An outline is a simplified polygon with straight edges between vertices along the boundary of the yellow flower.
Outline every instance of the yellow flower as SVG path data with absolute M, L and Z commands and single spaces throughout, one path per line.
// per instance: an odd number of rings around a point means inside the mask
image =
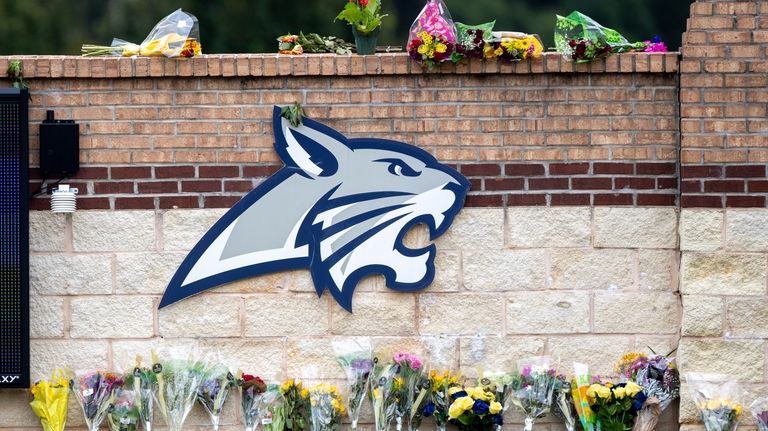
M 495 57 L 494 47 L 490 44 L 485 44 L 483 48 L 483 53 L 485 58 L 489 59 Z
M 309 396 L 309 390 L 305 388 L 301 390 L 300 395 L 303 398 L 308 398 Z
M 736 403 L 735 404 L 733 407 L 735 413 L 737 417 L 740 417 L 742 413 L 742 407 L 740 404 Z
M 617 399 L 623 399 L 626 395 L 626 391 L 624 387 L 617 387 L 612 390 L 614 395 Z
M 291 389 L 292 385 L 292 380 L 286 380 L 281 386 L 281 393 L 285 394 L 286 393 Z
M 449 416 L 454 419 L 455 419 L 462 415 L 466 411 L 472 408 L 474 404 L 474 399 L 469 396 L 465 396 L 457 399 L 451 405 L 449 409 Z
M 428 49 L 428 48 L 426 45 L 422 44 L 417 48 L 417 52 L 422 55 L 424 55 L 427 53 Z
M 381 391 L 380 388 L 375 388 L 373 391 L 373 398 L 374 398 L 378 399 L 381 395 Z
M 626 384 L 625 389 L 627 397 L 628 396 L 633 397 L 641 391 L 642 389 L 640 386 L 635 383 L 630 381 Z
M 611 397 L 611 389 L 605 386 L 598 384 L 593 384 L 588 388 L 587 392 L 587 396 L 593 399 L 597 398 L 608 399 Z
M 439 53 L 445 53 L 447 49 L 447 47 L 446 45 L 441 43 L 437 43 L 435 49 L 436 52 Z
M 494 51 L 494 53 L 497 57 L 503 55 L 503 49 L 500 47 Z
M 428 45 L 433 43 L 434 38 L 425 31 L 421 31 L 423 32 L 419 33 L 419 38 L 421 39 L 423 43 Z
M 463 414 L 465 410 L 462 409 L 455 403 L 449 407 L 449 411 L 448 413 L 450 418 L 452 419 L 456 419 Z
M 403 378 L 398 376 L 393 379 L 393 386 L 394 390 L 398 390 L 403 387 Z
M 464 389 L 458 386 L 455 386 L 448 389 L 448 394 L 452 396 L 454 394 L 463 390 Z
M 495 414 L 499 413 L 502 409 L 502 405 L 498 402 L 494 402 L 496 401 L 492 402 L 491 401 L 489 408 L 489 413 L 491 414 Z

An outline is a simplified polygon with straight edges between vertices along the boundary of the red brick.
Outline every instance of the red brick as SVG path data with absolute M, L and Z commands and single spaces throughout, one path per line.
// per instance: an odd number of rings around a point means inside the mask
M 278 171 L 281 166 L 275 165 L 263 165 L 259 166 L 243 166 L 243 177 L 267 177 L 272 175 Z
M 637 194 L 637 206 L 672 206 L 676 205 L 676 194 Z
M 765 196 L 726 196 L 726 207 L 765 207 L 766 200 Z
M 661 177 L 657 177 L 656 180 L 657 184 L 656 189 L 676 189 L 678 186 L 678 179 L 674 177 L 670 178 Z
M 199 166 L 199 178 L 215 178 L 236 177 L 240 177 L 240 170 L 239 166 Z
M 106 209 L 110 209 L 110 205 L 108 197 L 102 198 L 79 197 L 77 200 L 77 209 L 83 210 Z
M 161 209 L 184 208 L 199 208 L 199 201 L 198 196 L 172 196 L 170 197 L 160 197 L 158 207 Z
M 529 190 L 552 190 L 569 189 L 569 182 L 568 178 L 533 178 L 528 180 L 528 186 Z
M 682 207 L 687 208 L 697 207 L 700 208 L 723 208 L 722 197 L 718 195 L 693 195 L 683 194 L 681 197 L 681 203 Z
M 467 195 L 465 202 L 465 206 L 470 207 L 503 207 L 503 195 L 497 194 L 495 195 Z
M 611 190 L 613 187 L 611 178 L 596 177 L 592 178 L 571 178 L 572 189 L 579 190 Z
M 205 196 L 203 206 L 206 208 L 230 208 L 241 199 L 239 196 Z
M 725 176 L 728 178 L 749 178 L 747 177 L 756 178 L 764 178 L 766 175 L 766 165 L 731 165 L 726 167 L 726 172 Z
M 674 175 L 676 172 L 676 167 L 675 163 L 636 163 L 636 171 L 638 175 L 650 174 L 657 175 Z
M 681 168 L 681 178 L 718 178 L 722 177 L 722 166 L 710 165 L 682 165 Z
M 757 181 L 753 180 L 748 182 L 748 192 L 752 193 L 759 192 L 763 192 L 768 193 L 768 180 L 763 180 Z
M 594 205 L 633 205 L 633 194 L 594 194 Z
M 94 182 L 94 194 L 115 194 L 119 193 L 123 194 L 130 193 L 134 193 L 134 182 Z
M 164 166 L 162 167 L 155 167 L 154 172 L 155 178 L 159 179 L 172 178 L 191 178 L 195 177 L 195 166 Z
M 222 188 L 222 182 L 219 180 L 204 180 L 200 181 L 181 181 L 181 192 L 221 192 Z
M 504 170 L 504 174 L 507 176 L 537 176 L 544 175 L 545 172 L 544 165 L 540 164 L 506 164 Z
M 490 178 L 484 180 L 485 185 L 484 189 L 489 191 L 506 190 L 522 190 L 524 186 L 524 178 Z
M 551 205 L 556 206 L 583 205 L 589 206 L 591 198 L 589 194 L 553 194 L 549 196 Z
M 140 209 L 154 209 L 155 207 L 154 198 L 150 197 L 119 197 L 115 199 L 115 210 Z
M 178 193 L 178 185 L 176 181 L 157 181 L 155 182 L 140 182 L 137 184 L 139 193 Z
M 593 174 L 634 174 L 634 164 L 628 163 L 593 163 Z
M 704 192 L 713 193 L 743 192 L 744 192 L 745 184 L 743 180 L 713 180 L 709 181 L 704 181 Z
M 546 205 L 546 194 L 510 194 L 506 196 L 506 201 L 508 206 L 541 206 Z
M 680 191 L 683 193 L 697 193 L 702 191 L 702 186 L 701 181 L 695 180 L 682 180 L 681 182 Z
M 250 192 L 254 187 L 251 181 L 247 180 L 234 180 L 230 181 L 224 181 L 224 192 Z
M 471 165 L 460 165 L 460 171 L 463 175 L 468 176 L 497 176 L 501 174 L 501 168 L 499 164 L 473 164 Z
M 29 209 L 36 211 L 48 211 L 51 209 L 50 204 L 50 200 L 44 197 L 39 197 L 29 201 Z
M 626 188 L 633 189 L 654 189 L 656 186 L 656 182 L 654 178 L 644 177 L 616 177 L 615 180 L 615 188 L 618 190 Z
M 470 178 L 469 180 L 470 186 L 470 190 L 473 191 L 479 191 L 483 190 L 483 179 L 481 178 Z
M 549 175 L 566 175 L 587 174 L 589 171 L 589 163 L 549 163 Z
M 109 176 L 108 172 L 108 168 L 104 167 L 80 167 L 76 175 L 71 178 L 76 179 L 107 179 Z M 29 178 L 32 178 L 31 174 Z
M 151 178 L 151 168 L 147 166 L 133 166 L 129 167 L 110 167 L 110 177 L 113 179 L 134 179 Z

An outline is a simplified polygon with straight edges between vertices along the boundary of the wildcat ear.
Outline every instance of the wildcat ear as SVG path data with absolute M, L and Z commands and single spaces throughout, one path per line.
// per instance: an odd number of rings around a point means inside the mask
M 303 119 L 303 124 L 296 126 L 291 125 L 289 121 L 282 117 L 280 108 L 275 106 L 273 112 L 273 127 L 275 138 L 275 148 L 278 154 L 287 166 L 297 168 L 309 177 L 325 177 L 333 175 L 337 172 L 340 161 L 347 157 L 351 150 L 347 145 L 347 139 L 340 133 L 328 127 L 310 119 Z

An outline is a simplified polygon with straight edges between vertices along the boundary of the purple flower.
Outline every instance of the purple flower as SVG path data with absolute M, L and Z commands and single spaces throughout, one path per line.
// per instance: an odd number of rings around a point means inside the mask
M 768 425 L 768 411 L 763 411 L 756 415 L 756 416 L 760 423 L 764 425 Z
M 520 373 L 522 377 L 529 377 L 531 373 L 531 366 L 525 366 Z
M 353 370 L 359 371 L 363 373 L 366 373 L 370 371 L 372 367 L 372 361 L 369 359 L 353 359 L 350 365 Z

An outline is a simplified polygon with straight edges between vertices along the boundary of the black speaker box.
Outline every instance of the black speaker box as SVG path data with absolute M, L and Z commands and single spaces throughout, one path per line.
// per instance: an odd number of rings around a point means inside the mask
M 61 178 L 74 175 L 79 169 L 79 126 L 72 120 L 54 120 L 52 111 L 48 111 L 47 117 L 40 126 L 40 167 L 43 178 Z

